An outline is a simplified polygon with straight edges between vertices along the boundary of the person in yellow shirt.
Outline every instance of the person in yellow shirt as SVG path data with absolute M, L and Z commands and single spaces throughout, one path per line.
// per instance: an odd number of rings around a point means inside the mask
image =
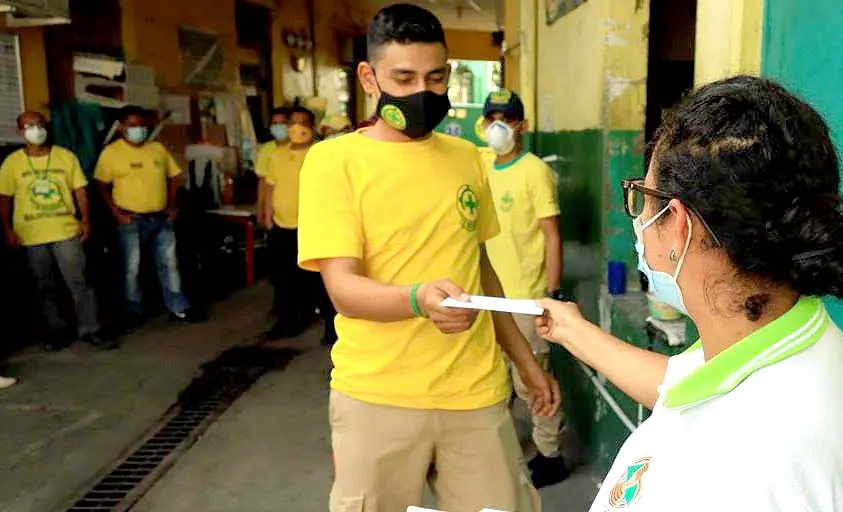
M 330 413 L 335 469 L 330 511 L 396 512 L 421 503 L 425 481 L 430 484 L 440 508 L 452 512 L 475 512 L 486 507 L 523 512 L 540 510 L 539 498 L 523 469 L 523 457 L 507 406 L 510 391 L 502 349 L 515 362 L 531 391 L 531 405 L 538 414 L 551 415 L 558 406 L 558 388 L 538 364 L 510 315 L 481 313 L 442 307 L 444 298 L 476 294 L 501 295 L 500 284 L 485 254 L 484 243 L 499 232 L 486 174 L 478 150 L 468 141 L 432 132 L 451 108 L 447 93 L 449 69 L 443 28 L 434 14 L 416 5 L 398 4 L 380 9 L 368 29 L 368 61 L 358 66 L 358 76 L 367 93 L 377 98 L 378 121 L 371 127 L 314 145 L 308 153 L 301 176 L 299 222 L 299 264 L 305 269 L 319 271 L 338 313 L 336 324 L 339 338 L 332 350 Z
M 104 349 L 115 348 L 115 343 L 104 339 L 100 334 L 95 293 L 86 280 L 84 245 L 90 233 L 90 226 L 86 180 L 78 158 L 68 150 L 48 143 L 47 121 L 42 114 L 28 110 L 18 117 L 18 128 L 27 146 L 10 154 L 0 166 L 0 215 L 7 245 L 14 248 L 23 246 L 30 271 L 35 279 L 43 316 L 49 331 L 43 348 L 50 351 L 67 346 L 67 325 L 60 315 L 55 300 L 54 266 L 58 267 L 59 272 L 74 301 L 78 337 L 83 341 Z
M 502 233 L 487 243 L 489 258 L 499 277 L 506 297 L 516 299 L 540 299 L 546 296 L 558 296 L 563 266 L 563 249 L 558 220 L 560 212 L 555 181 L 552 170 L 539 157 L 523 149 L 522 135 L 528 128 L 523 104 L 517 94 L 504 89 L 490 94 L 485 102 L 483 111 L 485 135 L 490 151 L 484 152 L 490 184 Z M 563 481 L 570 475 L 561 453 L 559 437 L 563 414 L 561 409 L 551 417 L 533 417 L 533 437 L 538 453 L 528 464 L 534 486 L 541 488 Z M 550 370 L 550 346 L 536 332 L 533 318 L 519 315 L 515 319 L 520 331 L 530 342 L 535 356 L 546 370 Z M 511 375 L 516 393 L 522 399 L 528 398 L 526 389 L 516 367 L 512 366 Z
M 271 219 L 272 227 L 269 233 L 268 242 L 272 264 L 271 277 L 274 289 L 273 308 L 278 321 L 266 336 L 270 339 L 295 337 L 313 323 L 316 307 L 316 291 L 312 277 L 297 266 L 298 238 L 299 179 L 303 162 L 314 141 L 315 114 L 302 106 L 291 109 L 289 133 L 289 144 L 276 150 L 269 164 L 266 176 L 267 202 L 266 217 Z
M 117 222 L 124 263 L 124 293 L 126 302 L 127 322 L 130 326 L 143 320 L 142 296 L 138 278 L 142 253 L 147 252 L 154 258 L 165 304 L 173 320 L 192 321 L 200 319 L 190 308 L 190 303 L 183 292 L 176 253 L 176 239 L 173 228 L 173 221 L 177 214 L 176 197 L 182 171 L 171 155 L 161 143 L 149 140 L 149 116 L 147 111 L 138 107 L 124 107 L 120 115 L 122 138 L 106 147 L 100 156 L 94 173 L 104 198 Z
M 258 188 L 257 219 L 260 226 L 268 230 L 272 227 L 272 219 L 267 217 L 267 204 L 266 177 L 272 157 L 289 143 L 288 127 L 290 111 L 287 107 L 277 107 L 271 113 L 271 123 L 268 130 L 273 139 L 262 144 L 258 150 L 255 171 L 259 179 Z

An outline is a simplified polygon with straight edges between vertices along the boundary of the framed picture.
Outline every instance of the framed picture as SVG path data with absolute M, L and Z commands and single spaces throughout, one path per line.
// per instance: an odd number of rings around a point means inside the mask
M 587 1 L 588 0 L 545 0 L 546 14 L 546 19 L 547 25 L 551 25 L 566 14 Z

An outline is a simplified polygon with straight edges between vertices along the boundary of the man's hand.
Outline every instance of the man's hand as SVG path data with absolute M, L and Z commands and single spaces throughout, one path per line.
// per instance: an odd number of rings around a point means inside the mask
M 131 224 L 134 220 L 134 216 L 130 214 L 122 212 L 123 211 L 119 211 L 114 214 L 118 224 L 122 225 L 126 225 Z
M 84 243 L 89 239 L 91 231 L 90 221 L 85 220 L 80 222 L 80 241 Z
M 17 235 L 13 230 L 6 230 L 5 235 L 6 245 L 10 248 L 18 248 L 20 245 L 20 239 Z
M 526 386 L 529 394 L 528 406 L 533 414 L 540 417 L 550 417 L 554 415 L 560 406 L 561 396 L 559 385 L 555 378 L 551 375 L 543 370 L 537 362 L 535 360 L 525 368 L 518 368 L 519 375 Z
M 443 334 L 455 334 L 468 330 L 473 324 L 476 319 L 478 311 L 472 310 L 441 307 L 441 302 L 450 297 L 464 301 L 469 300 L 468 294 L 451 280 L 445 279 L 423 284 L 419 289 L 417 293 L 418 304 L 424 316 L 430 319 Z
M 168 219 L 172 221 L 173 220 L 175 220 L 178 216 L 179 212 L 177 208 L 175 207 L 168 207 L 166 211 Z

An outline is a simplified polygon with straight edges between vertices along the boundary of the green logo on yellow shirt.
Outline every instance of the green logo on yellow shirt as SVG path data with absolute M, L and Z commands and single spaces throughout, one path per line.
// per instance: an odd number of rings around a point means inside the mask
M 401 110 L 397 107 L 393 105 L 384 105 L 380 111 L 380 117 L 391 127 L 399 131 L 404 130 L 407 126 L 406 118 Z
M 64 208 L 65 204 L 61 184 L 47 175 L 42 175 L 33 180 L 30 186 L 29 191 L 30 200 L 37 210 L 44 212 L 52 212 L 56 210 Z
M 500 207 L 501 211 L 506 212 L 510 212 L 512 208 L 514 203 L 514 199 L 511 193 L 508 191 L 500 198 Z
M 477 222 L 479 203 L 476 193 L 471 186 L 466 184 L 459 189 L 457 196 L 457 208 L 461 218 L 461 226 L 468 231 L 474 231 L 477 226 Z

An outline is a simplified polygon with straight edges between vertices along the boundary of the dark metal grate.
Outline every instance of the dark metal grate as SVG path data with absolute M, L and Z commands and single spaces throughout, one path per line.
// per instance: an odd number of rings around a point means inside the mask
M 177 403 L 169 409 L 153 431 L 147 435 L 102 478 L 69 508 L 67 512 L 104 511 L 125 511 L 137 502 L 151 487 L 222 413 L 262 375 L 271 369 L 284 369 L 299 352 L 291 350 L 280 350 L 268 349 L 256 346 L 230 348 L 214 360 L 204 365 L 202 374 L 180 393 Z

